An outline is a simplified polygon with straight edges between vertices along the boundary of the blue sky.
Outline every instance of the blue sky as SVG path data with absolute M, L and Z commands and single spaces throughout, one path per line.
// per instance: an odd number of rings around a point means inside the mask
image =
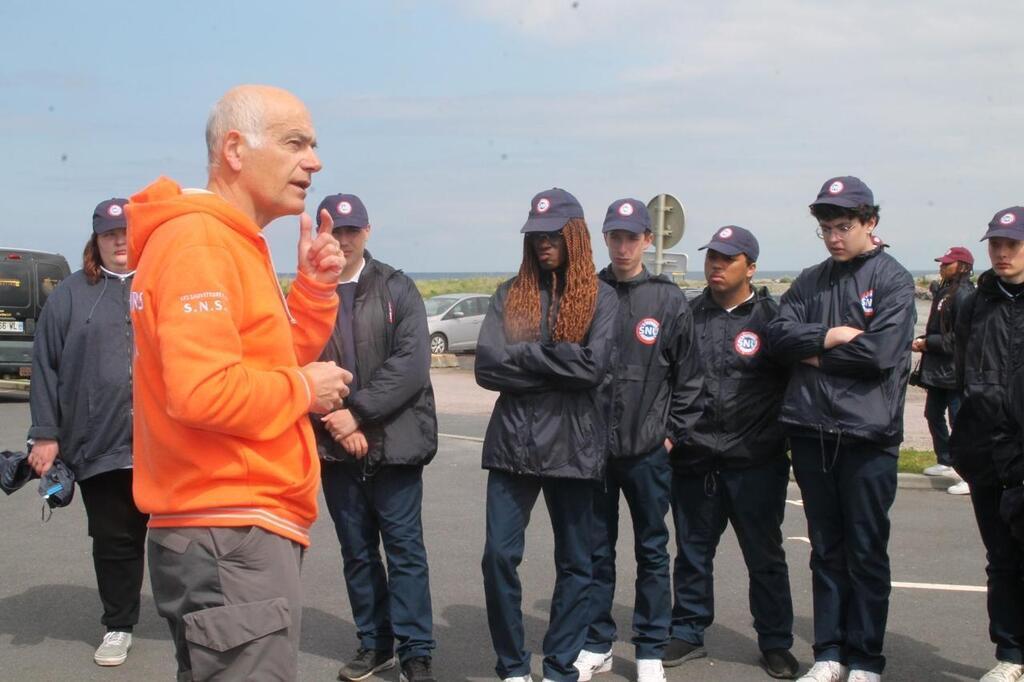
M 317 2 L 43 3 L 9 0 L 0 5 L 0 126 L 6 162 L 0 165 L 0 244 L 63 251 L 74 266 L 89 232 L 92 207 L 103 198 L 132 193 L 163 173 L 190 187 L 206 184 L 203 128 L 210 105 L 230 86 L 249 81 L 287 87 L 306 101 L 316 126 L 325 167 L 315 178 L 309 210 L 327 193 L 354 192 L 364 199 L 375 227 L 370 246 L 375 255 L 409 271 L 508 271 L 517 268 L 519 231 L 533 193 L 557 184 L 580 198 L 596 238 L 608 203 L 625 195 L 647 200 L 660 191 L 676 195 L 687 208 L 688 229 L 679 247 L 699 263 L 698 248 L 720 224 L 741 224 L 760 238 L 762 270 L 795 270 L 825 257 L 805 208 L 827 177 L 856 174 L 872 185 L 883 212 L 879 231 L 908 268 L 925 269 L 950 245 L 965 244 L 986 263 L 979 239 L 990 216 L 1003 207 L 1024 203 L 1019 157 L 1024 49 L 1018 35 L 1024 8 L 1018 0 L 974 4 L 944 0 L 844 3 L 796 0 L 695 2 L 582 0 L 463 0 L 427 2 Z M 280 270 L 293 269 L 296 219 L 283 219 L 266 228 Z M 594 239 L 599 264 L 606 255 Z

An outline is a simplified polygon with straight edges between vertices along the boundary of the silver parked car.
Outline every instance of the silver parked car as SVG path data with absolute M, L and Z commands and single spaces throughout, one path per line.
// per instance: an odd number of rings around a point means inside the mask
M 483 294 L 466 293 L 438 295 L 425 300 L 431 352 L 436 354 L 462 350 L 475 350 L 482 323 L 489 306 L 491 296 Z

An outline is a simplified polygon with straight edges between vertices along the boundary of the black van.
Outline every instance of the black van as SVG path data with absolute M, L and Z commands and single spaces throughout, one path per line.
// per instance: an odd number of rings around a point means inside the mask
M 38 251 L 0 247 L 0 379 L 27 378 L 31 375 L 32 347 L 37 319 L 48 296 L 61 281 L 71 273 L 68 264 L 63 255 Z

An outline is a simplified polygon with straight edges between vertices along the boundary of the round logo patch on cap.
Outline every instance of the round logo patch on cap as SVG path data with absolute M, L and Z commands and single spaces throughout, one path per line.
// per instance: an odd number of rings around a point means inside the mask
M 835 181 L 828 187 L 828 192 L 833 195 L 841 193 L 844 189 L 844 184 L 840 181 Z
M 544 213 L 548 211 L 550 207 L 550 200 L 546 197 L 538 200 L 536 207 L 536 211 L 539 213 Z
M 864 292 L 860 295 L 860 300 L 863 312 L 865 317 L 871 317 L 874 315 L 873 300 L 874 290 L 871 289 Z
M 115 217 L 122 216 L 123 210 L 121 206 L 117 204 L 113 204 L 109 206 L 107 211 L 109 216 Z
M 739 333 L 735 338 L 734 343 L 734 349 L 739 355 L 748 357 L 756 355 L 759 351 L 761 347 L 761 342 L 760 338 L 755 332 L 744 330 Z
M 653 345 L 656 341 L 660 331 L 660 322 L 653 318 L 644 318 L 638 322 L 635 330 L 635 334 L 638 341 L 646 345 Z
M 1007 213 L 1001 216 L 999 220 L 1000 224 L 1005 225 L 1009 225 L 1013 224 L 1016 220 L 1016 216 L 1012 213 Z
M 626 217 L 631 216 L 634 212 L 634 208 L 629 202 L 621 204 L 617 212 L 622 216 Z
M 725 239 L 729 239 L 733 234 L 733 230 L 727 227 L 721 230 L 718 234 L 718 238 Z
M 339 214 L 343 215 L 347 215 L 351 214 L 352 210 L 352 206 L 350 202 L 346 201 L 341 201 L 337 206 L 337 210 Z

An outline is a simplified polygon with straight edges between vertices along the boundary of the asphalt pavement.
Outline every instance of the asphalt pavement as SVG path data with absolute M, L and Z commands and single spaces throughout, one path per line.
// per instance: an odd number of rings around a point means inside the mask
M 4 527 L 0 540 L 0 680 L 171 680 L 176 670 L 166 624 L 156 615 L 147 578 L 134 649 L 124 666 L 104 669 L 92 663 L 92 652 L 103 634 L 84 514 L 79 498 L 44 523 L 40 517 L 40 501 L 32 486 L 2 500 Z M 890 550 L 894 583 L 919 585 L 893 588 L 886 647 L 889 663 L 884 679 L 891 681 L 976 680 L 993 664 L 994 647 L 988 640 L 984 591 L 984 555 L 967 498 L 950 496 L 938 491 L 900 489 L 892 512 L 893 528 Z M 480 469 L 480 444 L 473 440 L 441 437 L 440 452 L 425 473 L 424 526 L 430 562 L 436 640 L 435 669 L 439 680 L 494 680 L 494 661 L 487 628 L 480 564 L 484 533 L 485 472 Z M 314 528 L 303 571 L 305 595 L 300 666 L 301 680 L 333 680 L 340 662 L 357 644 L 341 574 L 341 559 L 331 523 L 325 512 Z M 668 671 L 669 681 L 769 680 L 757 665 L 758 652 L 747 605 L 747 575 L 731 529 L 725 535 L 716 560 L 716 621 L 707 634 L 708 657 Z M 537 504 L 527 535 L 527 552 L 520 570 L 524 588 L 523 608 L 528 646 L 534 653 L 533 673 L 540 680 L 540 650 L 553 583 L 552 538 L 545 508 Z M 791 484 L 784 528 L 796 617 L 794 653 L 804 667 L 811 663 L 811 601 L 807 535 L 798 488 Z M 595 681 L 634 680 L 633 650 L 628 643 L 635 574 L 631 550 L 632 534 L 625 509 L 619 543 L 619 577 L 614 614 L 620 629 L 612 673 L 595 677 Z M 28 424 L 28 407 L 21 401 L 0 402 L 0 448 L 21 449 Z M 441 433 L 479 438 L 487 422 L 484 414 L 440 414 Z M 394 669 L 373 680 L 398 680 Z

